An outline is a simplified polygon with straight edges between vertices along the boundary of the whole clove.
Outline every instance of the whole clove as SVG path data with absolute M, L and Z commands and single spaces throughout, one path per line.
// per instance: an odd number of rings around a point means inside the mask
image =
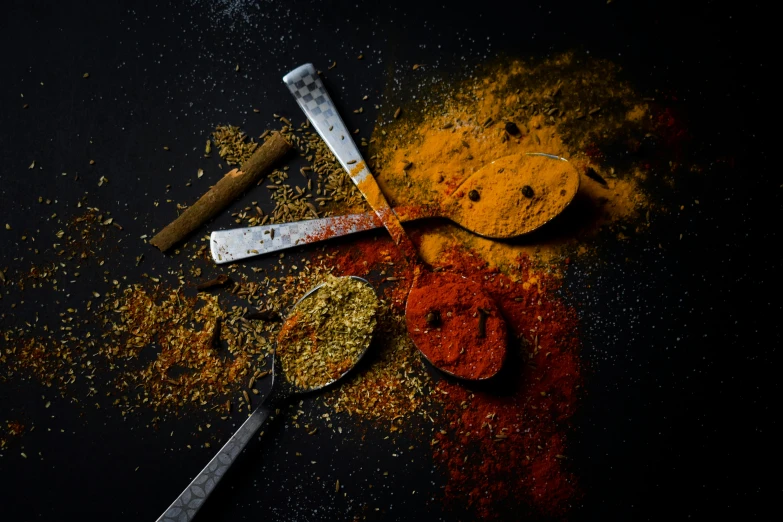
M 486 338 L 486 320 L 490 313 L 489 311 L 482 308 L 478 308 L 478 338 Z

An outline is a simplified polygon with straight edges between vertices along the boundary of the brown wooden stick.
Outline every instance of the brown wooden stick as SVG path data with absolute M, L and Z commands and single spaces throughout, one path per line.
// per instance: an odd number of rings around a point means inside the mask
M 160 231 L 149 242 L 164 252 L 169 249 L 217 214 L 227 206 L 235 199 L 258 181 L 265 172 L 291 149 L 291 144 L 279 133 L 273 132 L 270 137 L 264 142 L 242 166 L 242 170 L 234 169 L 226 174 L 205 194 L 185 211 L 175 220 Z

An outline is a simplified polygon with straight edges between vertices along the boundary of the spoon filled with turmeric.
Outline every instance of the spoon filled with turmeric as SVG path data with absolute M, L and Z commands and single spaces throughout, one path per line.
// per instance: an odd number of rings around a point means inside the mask
M 557 156 L 541 153 L 522 153 L 505 156 L 483 166 L 465 179 L 447 195 L 434 204 L 396 207 L 392 210 L 401 223 L 428 218 L 447 218 L 474 234 L 491 239 L 510 239 L 528 234 L 540 228 L 560 214 L 572 201 L 580 186 L 580 175 L 570 162 Z M 320 218 L 288 223 L 231 229 L 212 232 L 210 244 L 213 258 L 216 263 L 224 263 L 385 226 L 376 213 L 363 213 Z

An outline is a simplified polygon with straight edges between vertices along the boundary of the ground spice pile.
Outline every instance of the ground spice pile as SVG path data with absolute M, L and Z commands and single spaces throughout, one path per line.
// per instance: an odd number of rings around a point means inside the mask
M 649 203 L 640 186 L 648 175 L 643 161 L 615 167 L 600 151 L 603 146 L 620 142 L 640 143 L 658 129 L 649 103 L 636 94 L 629 85 L 619 81 L 617 67 L 608 62 L 579 60 L 570 54 L 536 64 L 514 61 L 489 65 L 472 79 L 450 85 L 446 92 L 433 94 L 431 99 L 417 101 L 405 107 L 400 118 L 390 118 L 375 130 L 384 137 L 370 144 L 371 153 L 377 158 L 374 172 L 386 196 L 394 206 L 442 205 L 480 169 L 502 158 L 515 158 L 526 153 L 546 153 L 566 158 L 581 175 L 579 191 L 556 230 L 548 235 L 544 234 L 531 244 L 508 245 L 478 237 L 456 226 L 445 224 L 429 227 L 423 232 L 420 252 L 427 262 L 436 263 L 441 254 L 453 246 L 466 245 L 496 266 L 512 266 L 521 252 L 547 260 L 559 255 L 565 246 L 574 247 L 578 240 L 587 240 L 602 226 L 637 216 L 648 208 Z M 507 194 L 500 190 L 495 194 L 488 191 L 478 201 L 489 209 L 507 204 Z M 478 213 L 469 224 L 480 227 L 485 217 Z
M 439 384 L 447 429 L 436 434 L 432 442 L 434 459 L 448 470 L 449 480 L 445 492 L 446 499 L 466 504 L 483 518 L 492 518 L 507 509 L 529 504 L 548 514 L 557 515 L 567 512 L 579 495 L 577 479 L 567 466 L 567 434 L 570 418 L 576 410 L 581 378 L 577 314 L 575 310 L 565 305 L 557 294 L 558 278 L 535 271 L 528 259 L 519 259 L 518 282 L 470 256 L 468 252 L 452 250 L 444 261 L 467 277 L 483 280 L 486 289 L 496 301 L 517 340 L 516 349 L 511 353 L 496 389 L 473 391 L 461 384 L 443 380 Z
M 480 380 L 492 377 L 499 371 L 506 357 L 507 326 L 494 301 L 484 290 L 482 284 L 451 273 L 426 271 L 419 275 L 409 295 L 405 316 L 409 335 L 414 343 L 434 366 L 463 379 Z
M 319 388 L 337 379 L 355 365 L 369 346 L 377 320 L 378 301 L 373 289 L 364 282 L 348 277 L 327 276 L 320 287 L 297 304 L 292 316 L 287 319 L 279 334 L 277 348 L 285 378 L 299 389 L 308 390 Z

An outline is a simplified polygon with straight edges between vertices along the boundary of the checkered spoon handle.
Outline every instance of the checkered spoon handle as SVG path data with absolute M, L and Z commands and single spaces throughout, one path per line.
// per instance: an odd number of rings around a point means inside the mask
M 317 132 L 324 140 L 339 162 L 351 177 L 394 240 L 411 260 L 415 259 L 416 251 L 396 215 L 392 210 L 368 168 L 321 80 L 312 64 L 305 64 L 286 74 L 283 79 L 289 89 Z

